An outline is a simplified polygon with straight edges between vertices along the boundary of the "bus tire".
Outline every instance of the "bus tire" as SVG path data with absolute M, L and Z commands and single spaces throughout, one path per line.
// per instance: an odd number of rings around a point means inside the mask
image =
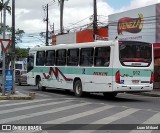
M 105 98 L 112 99 L 110 98 L 115 98 L 117 94 L 116 92 L 104 92 L 103 94 Z
M 46 87 L 42 86 L 41 79 L 42 78 L 38 78 L 37 82 L 37 86 L 39 91 L 45 91 L 46 89 Z
M 83 93 L 82 84 L 80 80 L 76 80 L 78 81 L 75 81 L 73 91 L 74 89 L 74 92 L 75 96 L 80 97 L 82 97 Z

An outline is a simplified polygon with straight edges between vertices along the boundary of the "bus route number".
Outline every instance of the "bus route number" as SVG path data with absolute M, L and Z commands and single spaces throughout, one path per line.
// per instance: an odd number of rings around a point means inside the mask
M 133 71 L 133 75 L 140 75 L 140 71 Z

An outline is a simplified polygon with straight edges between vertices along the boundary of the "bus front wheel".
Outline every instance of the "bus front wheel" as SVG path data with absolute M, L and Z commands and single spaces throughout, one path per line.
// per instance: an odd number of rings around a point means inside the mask
M 80 97 L 82 97 L 83 93 L 82 84 L 80 80 L 76 80 L 78 81 L 75 81 L 74 86 L 74 92 L 75 96 Z
M 37 84 L 38 90 L 43 91 L 45 91 L 46 87 L 42 86 L 42 82 L 40 78 L 37 80 Z

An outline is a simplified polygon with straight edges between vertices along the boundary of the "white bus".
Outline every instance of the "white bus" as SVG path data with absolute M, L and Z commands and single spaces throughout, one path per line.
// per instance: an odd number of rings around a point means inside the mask
M 61 44 L 54 46 L 48 46 L 33 48 L 29 50 L 28 66 L 27 83 L 30 85 L 37 85 L 39 90 L 44 90 L 48 87 L 55 88 L 61 88 L 74 91 L 75 95 L 79 97 L 83 95 L 86 92 L 100 92 L 104 94 L 104 96 L 113 97 L 117 95 L 117 93 L 128 92 L 132 92 L 151 91 L 153 88 L 154 73 L 153 66 L 153 45 L 148 43 L 142 42 L 124 41 L 120 41 L 117 40 L 113 41 L 102 41 L 85 43 L 73 44 Z

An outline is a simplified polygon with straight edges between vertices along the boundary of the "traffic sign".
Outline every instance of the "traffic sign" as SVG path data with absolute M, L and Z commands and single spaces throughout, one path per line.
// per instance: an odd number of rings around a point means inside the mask
M 4 53 L 7 53 L 5 52 L 9 49 L 11 42 L 11 40 L 9 39 L 0 39 L 1 47 Z

